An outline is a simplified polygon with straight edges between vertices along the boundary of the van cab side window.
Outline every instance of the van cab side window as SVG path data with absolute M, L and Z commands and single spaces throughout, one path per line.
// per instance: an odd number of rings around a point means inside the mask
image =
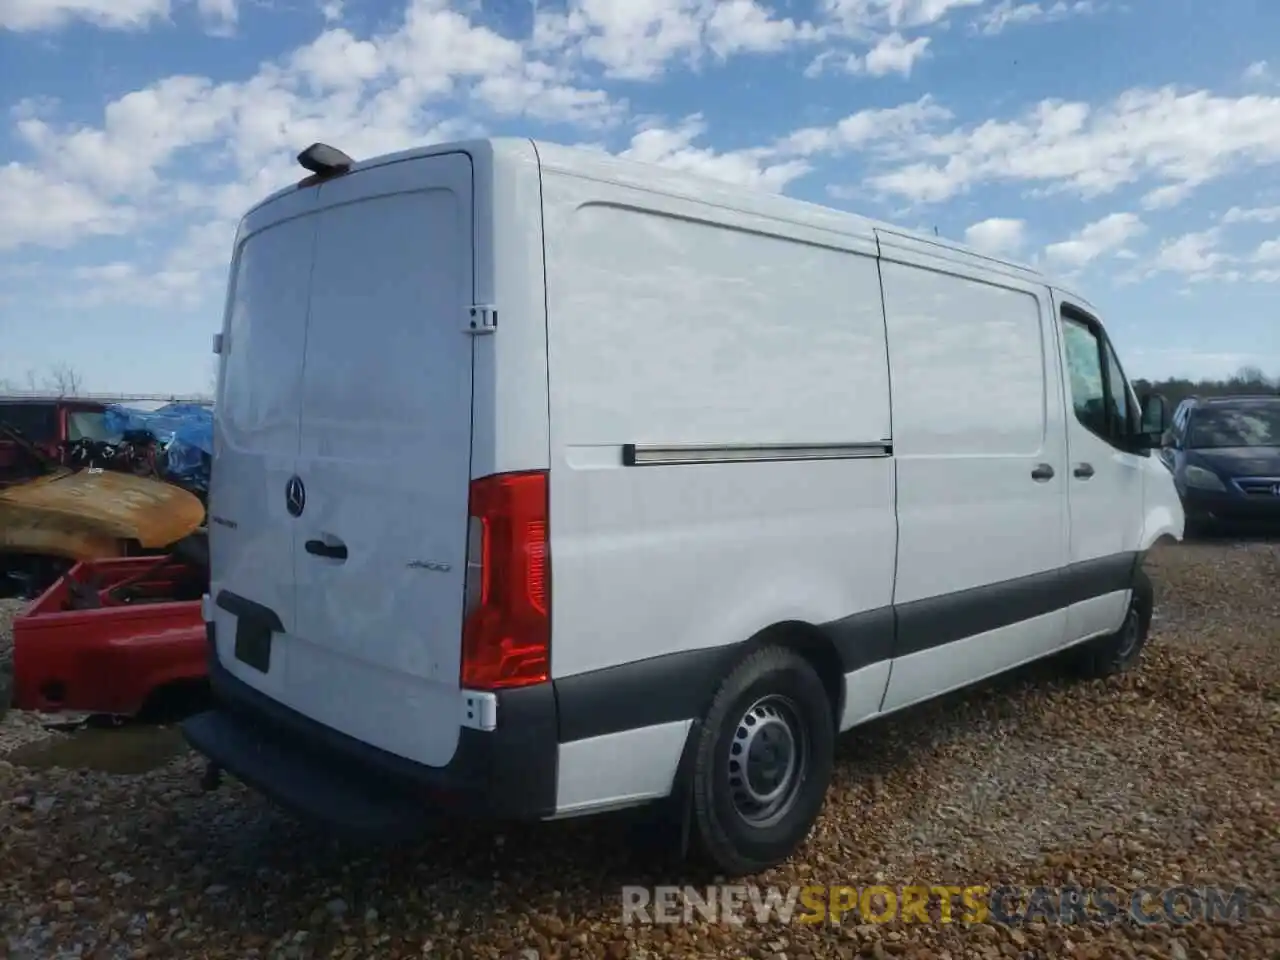
M 1135 432 L 1139 415 L 1128 384 L 1112 347 L 1097 327 L 1073 316 L 1063 315 L 1062 324 L 1074 413 L 1081 424 L 1104 440 L 1117 444 Z
M 1073 407 L 1078 420 L 1091 431 L 1103 437 L 1107 437 L 1106 393 L 1102 363 L 1102 354 L 1097 336 L 1087 325 L 1072 318 L 1063 317 L 1063 330 Z

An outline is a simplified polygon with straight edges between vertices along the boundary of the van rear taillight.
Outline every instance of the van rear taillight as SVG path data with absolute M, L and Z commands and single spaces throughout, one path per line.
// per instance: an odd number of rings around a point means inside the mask
M 462 643 L 461 685 L 470 690 L 489 690 L 523 686 L 548 681 L 550 654 L 550 594 L 548 540 L 548 495 L 545 471 L 493 475 L 473 481 L 470 486 L 469 527 L 466 586 L 466 605 Z

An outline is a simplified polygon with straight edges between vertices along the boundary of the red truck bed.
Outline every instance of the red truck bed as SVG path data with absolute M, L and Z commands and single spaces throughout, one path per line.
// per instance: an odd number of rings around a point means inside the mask
M 207 647 L 200 598 L 204 588 L 201 572 L 172 557 L 136 557 L 79 563 L 34 601 L 14 620 L 14 706 L 19 709 L 48 712 L 69 711 L 131 716 L 140 712 L 155 692 L 175 684 L 203 683 L 207 678 Z

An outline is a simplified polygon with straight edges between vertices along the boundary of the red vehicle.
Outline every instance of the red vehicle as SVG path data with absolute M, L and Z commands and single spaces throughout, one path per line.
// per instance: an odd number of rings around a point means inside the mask
M 106 406 L 100 402 L 67 398 L 50 399 L 13 397 L 0 397 L 0 419 L 18 431 L 51 459 L 60 460 L 67 445 L 82 440 L 100 440 L 104 438 Z M 8 437 L 0 436 L 0 472 L 22 467 L 27 456 L 21 446 Z
M 107 429 L 107 406 L 101 402 L 74 398 L 52 398 L 0 396 L 0 425 L 14 431 L 50 460 L 72 468 L 100 466 L 144 476 L 158 476 L 155 441 L 151 436 L 112 437 Z M 33 463 L 31 453 L 6 430 L 0 430 L 0 478 L 16 479 L 39 471 L 39 464 Z
M 207 568 L 183 556 L 135 557 L 79 562 L 14 620 L 14 708 L 46 712 L 68 711 L 129 716 L 170 709 L 193 697 L 204 697 L 207 680 L 207 644 L 200 599 L 207 587 Z

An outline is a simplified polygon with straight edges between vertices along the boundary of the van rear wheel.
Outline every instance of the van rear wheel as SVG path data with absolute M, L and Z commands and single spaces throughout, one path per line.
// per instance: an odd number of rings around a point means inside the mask
M 786 647 L 770 646 L 754 651 L 731 672 L 718 690 L 698 732 L 691 777 L 693 832 L 702 855 L 721 872 L 731 877 L 756 873 L 787 860 L 806 839 L 821 809 L 832 772 L 835 741 L 833 710 L 825 688 L 811 663 Z

